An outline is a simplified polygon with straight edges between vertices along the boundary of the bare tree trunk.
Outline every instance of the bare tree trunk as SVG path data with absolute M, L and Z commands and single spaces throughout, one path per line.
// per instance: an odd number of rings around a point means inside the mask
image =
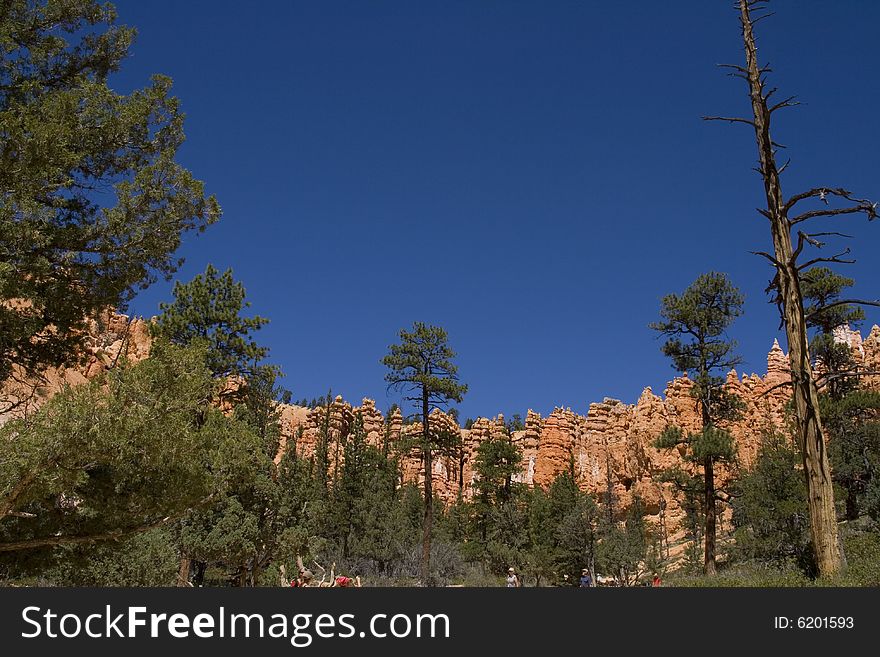
M 714 465 L 712 457 L 707 457 L 704 462 L 705 502 L 705 530 L 704 571 L 706 575 L 716 575 L 716 508 L 714 474 Z
M 717 535 L 716 518 L 716 495 L 714 475 L 714 459 L 708 455 L 703 461 L 704 489 L 704 573 L 709 576 L 715 575 L 717 571 L 716 562 L 716 539 Z M 703 428 L 704 432 L 712 430 L 711 389 L 709 372 L 704 366 L 700 372 L 698 381 L 702 392 L 700 404 Z M 705 356 L 703 361 L 705 365 Z
M 859 515 L 859 510 L 857 492 L 851 481 L 850 484 L 846 490 L 846 519 L 849 521 L 854 521 L 858 519 Z
M 235 578 L 235 586 L 240 587 L 247 587 L 247 581 L 248 569 L 246 565 L 240 565 Z
M 423 523 L 423 533 L 421 571 L 422 586 L 432 586 L 431 569 L 430 565 L 433 518 L 432 455 L 430 440 L 429 417 L 429 399 L 427 390 L 423 389 L 422 407 L 423 425 L 423 464 L 425 472 L 424 489 L 424 495 L 425 505 Z
M 205 573 L 207 566 L 207 562 L 201 561 L 191 562 L 191 567 L 194 562 L 195 568 L 195 573 L 193 579 L 193 584 L 198 587 L 202 586 L 204 582 Z
M 659 520 L 661 536 L 660 535 L 661 545 L 661 557 L 664 559 L 669 559 L 669 545 L 668 530 L 665 515 L 666 503 L 664 495 L 664 490 L 662 485 L 658 485 L 659 491 Z
M 807 332 L 797 266 L 792 247 L 791 234 L 792 225 L 787 215 L 788 210 L 781 191 L 779 172 L 775 162 L 774 145 L 770 135 L 770 111 L 763 89 L 762 71 L 758 64 L 749 0 L 739 0 L 743 38 L 747 64 L 745 74 L 749 84 L 761 173 L 763 178 L 767 203 L 767 217 L 770 222 L 774 248 L 774 262 L 777 272 L 776 282 L 788 343 L 796 424 L 796 433 L 802 454 L 807 488 L 812 540 L 819 573 L 825 577 L 833 576 L 841 569 L 841 559 L 830 467 L 824 441 L 818 405 L 818 394 L 809 357 Z
M 614 526 L 614 504 L 613 481 L 611 460 L 607 434 L 604 440 L 604 445 L 606 453 L 606 492 L 607 498 L 606 500 L 609 528 Z
M 181 587 L 187 587 L 191 584 L 189 582 L 190 568 L 190 558 L 186 555 L 182 555 L 180 561 L 176 586 Z

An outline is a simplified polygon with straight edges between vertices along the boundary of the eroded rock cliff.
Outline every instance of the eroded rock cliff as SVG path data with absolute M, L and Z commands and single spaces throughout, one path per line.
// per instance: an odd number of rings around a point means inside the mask
M 654 440 L 671 424 L 687 430 L 699 430 L 700 414 L 691 392 L 693 384 L 686 374 L 670 381 L 661 397 L 646 387 L 634 405 L 609 398 L 590 404 L 583 415 L 569 408 L 555 408 L 546 418 L 528 409 L 524 429 L 508 434 L 503 416 L 477 419 L 469 429 L 462 428 L 451 416 L 436 409 L 430 416 L 430 428 L 454 439 L 461 447 L 435 457 L 431 474 L 436 494 L 447 503 L 472 497 L 475 477 L 474 462 L 479 444 L 492 437 L 508 437 L 522 448 L 522 467 L 515 479 L 525 484 L 547 486 L 562 472 L 571 471 L 580 487 L 603 500 L 611 490 L 618 515 L 623 513 L 637 494 L 645 503 L 649 513 L 673 532 L 681 526 L 682 510 L 671 484 L 660 482 L 658 475 L 667 468 L 682 464 L 681 453 L 653 448 Z M 422 485 L 425 475 L 416 441 L 422 430 L 421 423 L 406 422 L 398 408 L 383 416 L 372 399 L 363 399 L 358 407 L 338 397 L 327 406 L 312 409 L 291 405 L 281 405 L 282 442 L 278 458 L 288 449 L 305 458 L 313 457 L 319 445 L 325 448 L 331 471 L 341 463 L 344 444 L 358 425 L 369 443 L 391 453 L 401 454 L 400 464 L 402 480 Z M 0 408 L 0 422 L 33 409 L 65 385 L 77 385 L 118 365 L 123 358 L 132 363 L 147 357 L 150 351 L 149 322 L 108 312 L 92 322 L 88 345 L 79 365 L 48 370 L 40 381 L 24 378 L 19 382 L 8 382 L 1 392 L 7 409 Z M 725 385 L 746 404 L 741 418 L 729 426 L 736 440 L 739 464 L 747 467 L 755 458 L 764 432 L 784 428 L 789 378 L 787 356 L 775 340 L 768 355 L 766 375 L 729 373 Z M 850 347 L 870 386 L 880 385 L 880 329 L 875 325 L 865 339 L 856 331 L 840 328 L 835 337 Z M 720 480 L 732 474 L 721 468 Z
M 659 482 L 659 474 L 670 467 L 683 464 L 682 455 L 674 450 L 657 450 L 653 445 L 660 433 L 671 424 L 692 431 L 700 429 L 700 412 L 691 393 L 693 384 L 686 374 L 671 381 L 661 397 L 647 387 L 634 405 L 608 398 L 589 405 L 584 415 L 569 408 L 555 408 L 546 418 L 531 410 L 527 411 L 524 430 L 511 433 L 510 438 L 522 448 L 523 462 L 516 480 L 531 485 L 548 486 L 561 472 L 572 471 L 580 487 L 603 500 L 611 488 L 617 513 L 623 514 L 636 494 L 643 500 L 650 514 L 676 532 L 684 513 L 671 484 Z M 736 440 L 739 465 L 747 468 L 754 460 L 765 432 L 784 428 L 789 378 L 787 356 L 775 340 L 768 354 L 766 375 L 729 373 L 725 385 L 746 404 L 742 416 L 729 427 Z M 291 420 L 285 428 L 286 435 L 300 434 L 296 442 L 298 454 L 307 458 L 313 455 L 323 421 L 327 426 L 330 449 L 346 438 L 356 415 L 361 414 L 369 442 L 380 446 L 400 446 L 421 431 L 421 424 L 405 424 L 399 410 L 384 418 L 372 400 L 364 399 L 361 406 L 355 408 L 338 396 L 329 408 L 306 409 L 294 406 L 284 412 Z M 470 498 L 474 489 L 474 461 L 479 443 L 493 436 L 508 436 L 503 417 L 477 419 L 469 429 L 461 428 L 451 417 L 439 411 L 431 413 L 431 427 L 456 435 L 462 447 L 457 454 L 440 454 L 434 459 L 432 476 L 435 493 L 446 502 Z M 867 371 L 880 371 L 880 327 L 874 326 L 864 341 L 857 331 L 839 331 L 838 340 L 851 344 L 858 363 Z M 416 448 L 406 451 L 400 467 L 404 480 L 421 484 L 425 474 Z M 722 467 L 718 476 L 722 482 L 733 473 Z M 872 374 L 868 381 L 878 385 L 880 377 Z

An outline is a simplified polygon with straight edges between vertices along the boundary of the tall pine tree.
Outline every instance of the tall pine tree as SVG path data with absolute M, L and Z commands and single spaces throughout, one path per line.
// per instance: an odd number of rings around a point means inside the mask
M 424 511 L 421 568 L 422 585 L 427 586 L 432 584 L 431 561 L 431 542 L 433 523 L 433 461 L 435 453 L 452 448 L 451 438 L 437 427 L 431 427 L 430 414 L 433 409 L 442 407 L 452 401 L 460 402 L 468 387 L 458 382 L 457 366 L 453 362 L 456 353 L 450 348 L 446 331 L 440 327 L 415 322 L 411 331 L 403 329 L 399 333 L 400 343 L 391 345 L 382 362 L 389 370 L 385 377 L 389 386 L 405 390 L 405 400 L 414 405 L 422 425 L 419 448 L 421 453 L 424 476 Z
M 743 296 L 724 274 L 712 272 L 699 276 L 681 295 L 671 294 L 663 298 L 661 308 L 661 321 L 650 324 L 651 328 L 668 337 L 662 348 L 677 370 L 694 373 L 692 394 L 698 406 L 702 422 L 702 428 L 696 432 L 688 432 L 679 427 L 670 427 L 656 440 L 659 448 L 685 447 L 687 460 L 701 467 L 705 521 L 704 544 L 704 571 L 710 575 L 716 573 L 716 522 L 719 491 L 715 478 L 715 464 L 732 460 L 736 453 L 732 434 L 718 424 L 734 418 L 738 411 L 739 401 L 725 391 L 723 374 L 741 361 L 734 353 L 736 343 L 726 338 L 726 330 L 742 312 Z

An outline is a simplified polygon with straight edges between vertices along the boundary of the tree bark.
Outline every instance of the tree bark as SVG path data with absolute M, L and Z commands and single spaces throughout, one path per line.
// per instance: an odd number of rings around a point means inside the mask
M 190 570 L 190 558 L 186 555 L 182 555 L 180 561 L 176 586 L 179 587 L 186 587 L 190 586 L 189 580 Z
M 425 505 L 423 523 L 423 533 L 421 571 L 422 586 L 432 586 L 431 569 L 430 565 L 433 518 L 432 453 L 430 441 L 429 416 L 429 397 L 427 389 L 423 388 L 422 402 L 423 430 L 423 464 L 425 472 L 424 489 L 424 495 Z
M 739 0 L 754 125 L 773 241 L 777 276 L 776 281 L 789 349 L 797 439 L 802 453 L 807 489 L 812 541 L 819 573 L 824 577 L 834 576 L 842 568 L 830 466 L 825 446 L 818 404 L 818 393 L 810 361 L 807 332 L 796 261 L 793 257 L 790 222 L 782 193 L 770 130 L 770 111 L 765 98 L 753 31 L 749 0 Z
M 195 573 L 193 577 L 193 585 L 197 587 L 203 586 L 205 573 L 207 566 L 207 562 L 201 561 L 193 561 L 191 565 L 195 567 Z
M 708 455 L 703 461 L 704 475 L 704 573 L 709 576 L 715 575 L 717 571 L 716 558 L 716 539 L 717 535 L 716 518 L 716 493 L 714 477 L 714 459 Z M 711 406 L 710 377 L 706 365 L 706 355 L 701 355 L 702 363 L 699 379 L 702 390 L 702 398 L 700 402 L 703 427 L 704 432 L 711 431 L 713 427 L 713 416 Z
M 714 465 L 712 457 L 707 457 L 704 462 L 705 502 L 705 512 L 704 571 L 706 575 L 716 575 L 716 495 L 714 479 Z
M 235 586 L 240 587 L 247 587 L 247 577 L 248 571 L 247 566 L 241 565 L 236 576 L 235 581 Z
M 846 490 L 846 519 L 849 521 L 854 521 L 858 519 L 859 513 L 858 499 L 857 492 L 851 481 Z

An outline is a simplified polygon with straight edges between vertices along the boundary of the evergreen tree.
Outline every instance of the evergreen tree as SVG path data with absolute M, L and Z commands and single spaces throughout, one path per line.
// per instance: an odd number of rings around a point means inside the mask
M 562 581 L 567 573 L 572 583 L 577 581 L 583 568 L 587 568 L 595 575 L 597 534 L 599 519 L 599 510 L 592 497 L 580 490 L 570 472 L 562 472 L 551 484 L 546 491 L 537 486 L 528 495 L 528 528 L 527 565 L 538 586 L 543 581 Z
M 514 499 L 518 492 L 512 478 L 518 472 L 522 457 L 520 449 L 507 437 L 491 437 L 479 443 L 474 461 L 474 498 L 469 506 L 468 541 L 465 556 L 470 560 L 479 561 L 493 570 L 506 570 L 514 556 L 511 551 L 518 539 L 512 540 L 508 528 L 511 517 L 519 515 L 520 510 L 516 508 L 518 501 Z
M 853 280 L 839 275 L 826 267 L 814 267 L 801 272 L 801 288 L 804 301 L 808 328 L 814 330 L 810 343 L 810 351 L 821 372 L 819 379 L 826 394 L 835 399 L 839 399 L 849 391 L 858 387 L 854 359 L 851 346 L 835 339 L 834 329 L 848 328 L 864 319 L 864 311 L 855 305 L 840 302 L 841 295 L 853 284 Z
M 751 469 L 740 476 L 736 483 L 737 493 L 732 499 L 734 532 L 737 550 L 744 557 L 774 562 L 793 561 L 810 572 L 815 567 L 810 563 L 812 556 L 809 544 L 809 524 L 805 485 L 799 468 L 800 456 L 792 440 L 777 430 L 767 429 L 764 434 L 756 460 Z
M 389 346 L 389 352 L 381 361 L 389 370 L 385 377 L 390 387 L 396 387 L 409 391 L 405 399 L 416 406 L 422 425 L 419 448 L 425 477 L 424 490 L 424 512 L 421 569 L 422 585 L 430 585 L 432 580 L 430 565 L 431 555 L 431 538 L 433 523 L 433 490 L 432 483 L 434 454 L 439 451 L 448 451 L 454 447 L 452 437 L 430 426 L 430 411 L 453 401 L 460 402 L 468 387 L 458 382 L 457 367 L 453 362 L 456 353 L 449 347 L 446 330 L 416 321 L 411 332 L 402 328 L 399 335 L 401 343 Z
M 216 377 L 247 376 L 255 372 L 254 364 L 266 358 L 268 349 L 257 344 L 251 334 L 266 324 L 268 320 L 258 316 L 248 318 L 242 316 L 242 312 L 251 305 L 245 299 L 245 290 L 242 284 L 234 279 L 230 268 L 221 274 L 210 263 L 203 274 L 198 274 L 188 283 L 176 282 L 173 290 L 174 302 L 159 304 L 162 311 L 153 327 L 154 333 L 167 339 L 173 343 L 185 345 L 203 341 L 207 349 L 207 366 Z
M 174 160 L 183 140 L 183 117 L 167 76 L 154 76 L 149 86 L 126 95 L 115 92 L 107 84 L 108 76 L 121 67 L 135 36 L 134 29 L 118 25 L 112 5 L 91 0 L 44 2 L 9 0 L 0 11 L 0 247 L 0 383 L 12 376 L 39 374 L 45 367 L 71 362 L 81 350 L 86 319 L 109 307 L 119 308 L 158 277 L 173 275 L 181 261 L 173 256 L 185 231 L 204 228 L 221 216 L 216 200 L 204 196 L 203 185 Z
M 119 540 L 169 522 L 189 508 L 204 502 L 215 490 L 208 470 L 214 458 L 211 443 L 215 435 L 224 431 L 226 419 L 208 404 L 214 384 L 204 364 L 204 352 L 197 348 L 183 348 L 155 342 L 151 357 L 133 366 L 114 369 L 101 379 L 62 390 L 28 420 L 9 421 L 0 428 L 0 441 L 9 448 L 0 463 L 0 553 L 43 549 L 42 556 L 51 557 L 53 547 L 79 545 Z
M 214 461 L 211 469 L 217 492 L 211 505 L 191 511 L 178 525 L 177 541 L 181 554 L 180 583 L 185 584 L 191 577 L 196 585 L 203 582 L 206 569 L 213 565 L 222 567 L 230 582 L 238 586 L 255 586 L 272 562 L 279 558 L 292 564 L 297 549 L 301 550 L 309 541 L 304 507 L 315 499 L 315 491 L 307 464 L 297 459 L 295 450 L 287 449 L 279 458 L 280 428 L 276 403 L 277 390 L 269 379 L 258 385 L 247 385 L 245 398 L 234 410 L 232 417 L 227 419 L 226 432 L 215 434 Z
M 233 573 L 231 581 L 238 585 L 254 585 L 263 570 L 272 560 L 283 532 L 285 519 L 277 515 L 284 492 L 279 488 L 276 458 L 280 444 L 280 422 L 278 402 L 285 392 L 277 385 L 278 368 L 261 363 L 269 351 L 254 340 L 251 334 L 268 322 L 262 317 L 245 317 L 241 314 L 249 307 L 243 285 L 234 279 L 231 270 L 220 273 L 209 264 L 204 273 L 195 276 L 189 283 L 175 283 L 173 302 L 161 304 L 162 313 L 152 327 L 155 337 L 180 345 L 198 345 L 204 352 L 206 365 L 213 376 L 223 380 L 218 386 L 222 404 L 233 412 L 225 432 L 217 435 L 215 476 L 218 493 L 212 506 L 194 511 L 180 524 L 179 541 L 181 556 L 179 582 L 183 585 L 192 577 L 200 584 L 209 563 L 222 564 Z
M 535 487 L 529 495 L 528 516 L 528 521 L 526 526 L 528 530 L 528 542 L 527 567 L 535 579 L 537 585 L 543 580 L 552 578 L 554 574 L 556 555 L 556 519 L 553 513 L 553 506 L 546 491 L 540 487 Z
M 660 448 L 676 448 L 683 444 L 686 449 L 686 460 L 702 468 L 704 499 L 705 534 L 704 569 L 708 575 L 716 573 L 716 504 L 721 496 L 715 477 L 715 464 L 734 460 L 736 452 L 731 433 L 718 424 L 736 418 L 741 403 L 724 389 L 723 373 L 740 362 L 734 351 L 736 343 L 726 338 L 726 330 L 742 312 L 743 296 L 723 274 L 712 272 L 700 276 L 681 295 L 671 294 L 664 297 L 661 307 L 661 321 L 651 324 L 651 328 L 668 337 L 662 349 L 677 370 L 694 373 L 692 393 L 701 413 L 702 427 L 699 432 L 686 432 L 679 427 L 668 427 L 655 443 Z
M 505 427 L 509 434 L 517 431 L 521 431 L 525 429 L 525 425 L 521 414 L 515 413 L 510 420 L 505 421 Z
M 371 565 L 378 574 L 387 575 L 394 564 L 402 559 L 405 552 L 418 543 L 418 515 L 414 526 L 404 512 L 403 491 L 396 485 L 397 471 L 396 459 L 384 456 L 376 447 L 367 444 L 360 456 L 360 485 L 349 493 L 353 496 L 352 513 L 357 520 L 353 534 L 349 540 L 350 560 Z
M 588 569 L 594 582 L 596 577 L 596 550 L 598 538 L 598 528 L 600 516 L 598 507 L 592 497 L 579 491 L 573 506 L 559 519 L 554 534 L 557 546 L 554 564 L 556 573 L 567 574 L 572 584 L 578 582 L 580 574 L 584 568 Z
M 474 467 L 476 477 L 474 484 L 477 498 L 489 505 L 499 505 L 508 502 L 512 498 L 513 477 L 519 473 L 522 456 L 521 449 L 508 438 L 491 437 L 478 444 Z
M 636 495 L 627 511 L 623 527 L 616 523 L 601 527 L 601 537 L 598 542 L 596 560 L 601 571 L 613 573 L 620 586 L 635 586 L 646 569 L 646 561 L 651 540 L 651 535 L 645 519 L 646 512 L 642 501 Z
M 853 286 L 853 280 L 839 275 L 825 267 L 813 267 L 802 272 L 802 289 L 808 326 L 815 331 L 809 344 L 819 372 L 820 396 L 820 409 L 828 436 L 828 454 L 832 467 L 832 479 L 844 490 L 845 516 L 848 520 L 856 520 L 860 513 L 863 499 L 872 485 L 875 471 L 880 464 L 880 392 L 862 386 L 858 365 L 851 345 L 838 339 L 834 334 L 835 329 L 846 328 L 865 319 L 862 309 L 841 299 L 849 287 Z
M 54 564 L 40 567 L 39 575 L 43 580 L 58 586 L 118 587 L 129 586 L 146 587 L 173 586 L 177 574 L 178 558 L 171 531 L 166 527 L 160 527 L 133 535 L 121 541 L 104 542 L 90 545 L 57 547 Z
M 778 111 L 798 104 L 794 96 L 780 100 L 772 97 L 777 87 L 767 88 L 768 65 L 760 65 L 754 27 L 769 14 L 755 15 L 767 6 L 765 0 L 736 0 L 745 55 L 745 65 L 729 65 L 733 75 L 747 81 L 751 110 L 750 117 L 703 117 L 708 120 L 720 120 L 748 125 L 754 130 L 759 160 L 756 170 L 762 178 L 767 208 L 757 210 L 768 220 L 774 253 L 755 252 L 772 263 L 774 274 L 767 291 L 773 293 L 787 337 L 796 435 L 802 456 L 808 496 L 812 542 L 821 576 L 832 577 L 839 571 L 843 562 L 839 539 L 831 471 L 823 429 L 818 390 L 810 357 L 807 315 L 801 282 L 801 272 L 812 264 L 852 262 L 841 259 L 849 250 L 827 257 L 820 257 L 801 263 L 798 259 L 808 247 L 820 248 L 825 245 L 818 238 L 841 233 L 810 230 L 808 222 L 817 219 L 863 214 L 871 221 L 877 217 L 877 203 L 858 198 L 842 187 L 819 186 L 787 197 L 783 194 L 781 174 L 789 164 L 778 166 L 776 157 L 779 145 L 773 138 L 771 126 Z M 813 201 L 824 204 L 808 211 L 803 204 Z
M 844 515 L 847 520 L 856 520 L 864 509 L 866 497 L 871 497 L 879 484 L 877 472 L 880 467 L 880 394 L 876 390 L 854 389 L 837 399 L 830 395 L 820 397 L 820 404 L 830 440 L 828 448 L 830 460 L 834 469 L 832 473 L 835 482 L 844 489 Z

